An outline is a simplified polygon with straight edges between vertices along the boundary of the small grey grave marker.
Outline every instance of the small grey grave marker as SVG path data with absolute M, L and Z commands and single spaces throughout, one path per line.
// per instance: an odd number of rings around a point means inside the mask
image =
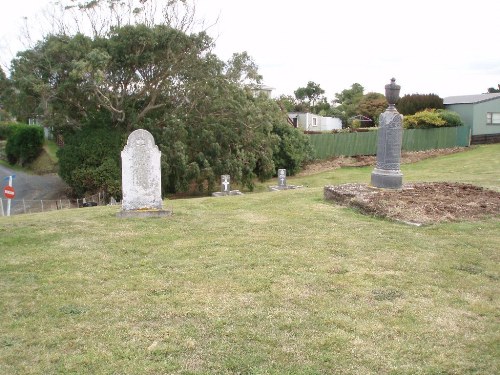
M 304 186 L 300 185 L 288 185 L 287 182 L 286 173 L 286 169 L 278 169 L 277 175 L 278 179 L 278 185 L 274 186 L 269 186 L 269 190 L 272 191 L 285 190 L 301 188 Z
M 221 175 L 221 191 L 219 192 L 213 192 L 211 196 L 218 197 L 232 195 L 244 195 L 238 190 L 231 190 L 230 184 L 231 180 L 230 175 Z
M 278 169 L 278 187 L 282 188 L 286 187 L 286 169 Z

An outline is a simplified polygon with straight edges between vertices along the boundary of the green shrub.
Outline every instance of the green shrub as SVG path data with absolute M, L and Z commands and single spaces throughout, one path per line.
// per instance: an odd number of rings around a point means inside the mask
M 35 159 L 39 155 L 42 150 L 44 138 L 43 128 L 39 126 L 19 125 L 14 129 L 7 139 L 6 150 L 7 159 L 10 164 L 16 164 L 25 165 Z
M 403 127 L 409 129 L 420 129 L 440 127 L 452 127 L 464 125 L 459 115 L 455 112 L 450 111 L 446 110 L 436 110 L 432 109 L 419 112 L 413 115 L 404 116 L 403 123 Z
M 413 115 L 419 112 L 423 111 L 427 109 L 444 109 L 444 104 L 442 98 L 435 94 L 413 94 L 409 95 L 405 95 L 401 98 L 399 100 L 396 106 L 399 112 L 405 116 L 409 115 Z
M 463 126 L 464 124 L 458 113 L 452 111 L 446 110 L 438 110 L 437 112 L 440 117 L 446 122 L 446 126 L 448 127 Z
M 404 128 L 411 129 L 422 129 L 427 128 L 442 127 L 447 123 L 439 115 L 435 110 L 427 110 L 425 111 L 418 112 L 414 115 L 405 116 L 403 120 L 403 124 Z
M 278 122 L 273 125 L 272 134 L 276 135 L 279 141 L 277 143 L 273 152 L 273 161 L 276 169 L 287 169 L 287 174 L 292 175 L 296 174 L 304 163 L 310 161 L 314 153 L 308 137 L 300 130 L 292 127 L 285 122 Z
M 80 130 L 64 134 L 65 145 L 57 151 L 59 162 L 59 175 L 71 188 L 74 195 L 81 196 L 87 193 L 92 194 L 103 191 L 120 200 L 121 192 L 121 183 L 120 154 L 123 144 L 124 135 L 122 131 L 104 126 L 106 119 L 94 119 L 91 124 L 85 126 Z
M 0 122 L 0 139 L 1 139 L 5 140 L 9 138 L 9 136 L 13 134 L 13 133 L 19 126 L 23 126 L 23 124 L 21 124 L 14 122 Z

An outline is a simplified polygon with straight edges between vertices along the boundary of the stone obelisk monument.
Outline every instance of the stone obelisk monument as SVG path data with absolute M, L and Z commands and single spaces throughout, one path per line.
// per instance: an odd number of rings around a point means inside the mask
M 385 112 L 380 115 L 379 120 L 377 155 L 377 159 L 376 166 L 371 175 L 371 185 L 378 188 L 397 189 L 401 189 L 403 176 L 400 170 L 401 149 L 403 132 L 402 124 L 403 117 L 394 106 L 399 98 L 400 86 L 395 84 L 395 78 L 391 78 L 391 83 L 385 86 L 385 95 L 389 105 Z

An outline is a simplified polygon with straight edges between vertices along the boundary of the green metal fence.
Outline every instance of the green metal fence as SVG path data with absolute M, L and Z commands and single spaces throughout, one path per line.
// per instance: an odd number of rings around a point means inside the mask
M 320 159 L 325 159 L 330 157 L 339 156 L 375 155 L 377 151 L 377 131 L 371 131 L 367 132 L 340 133 L 330 134 L 309 134 L 311 143 L 315 151 L 315 158 Z M 457 147 L 467 147 L 470 143 L 470 127 L 466 126 L 458 127 L 436 128 L 426 129 L 404 129 L 403 136 L 402 150 L 407 151 L 416 151 Z

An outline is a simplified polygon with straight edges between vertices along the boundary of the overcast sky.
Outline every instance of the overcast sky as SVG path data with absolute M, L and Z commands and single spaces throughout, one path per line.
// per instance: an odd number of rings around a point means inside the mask
M 400 0 L 349 0 L 343 1 L 321 0 L 197 0 L 197 16 L 206 20 L 206 25 L 218 22 L 207 31 L 216 41 L 216 54 L 225 61 L 235 52 L 247 51 L 257 64 L 266 84 L 275 88 L 273 96 L 284 94 L 292 95 L 297 88 L 306 86 L 308 81 L 314 81 L 324 89 L 329 100 L 334 99 L 334 95 L 356 83 L 362 84 L 366 92 L 382 92 L 393 76 L 402 87 L 401 94 L 419 93 L 424 94 L 433 93 L 442 97 L 483 93 L 500 83 L 500 0 L 476 0 L 472 2 L 437 0 L 404 1 Z M 0 20 L 0 46 L 1 60 L 4 68 L 18 49 L 23 48 L 18 40 L 23 17 L 28 17 L 28 24 L 38 25 L 42 10 L 50 0 L 14 0 L 2 2 Z

